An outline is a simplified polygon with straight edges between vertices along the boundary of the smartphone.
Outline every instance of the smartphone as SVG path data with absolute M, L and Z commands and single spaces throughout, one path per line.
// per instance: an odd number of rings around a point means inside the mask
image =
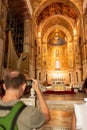
M 26 85 L 32 87 L 33 80 L 26 80 Z

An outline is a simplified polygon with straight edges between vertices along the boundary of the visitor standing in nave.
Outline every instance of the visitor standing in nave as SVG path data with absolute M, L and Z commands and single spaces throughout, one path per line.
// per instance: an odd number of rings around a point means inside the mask
M 38 129 L 44 124 L 48 122 L 50 118 L 49 110 L 47 105 L 44 99 L 40 89 L 39 89 L 37 80 L 33 79 L 32 87 L 33 87 L 37 95 L 37 97 L 39 101 L 40 108 L 39 109 L 36 107 L 30 106 L 26 106 L 25 108 L 20 114 L 17 120 L 18 130 L 29 130 Z M 5 78 L 5 83 L 3 87 L 4 87 L 5 93 L 5 94 L 0 101 L 0 106 L 14 106 L 18 101 L 19 103 L 20 99 L 22 96 L 26 87 L 26 79 L 24 75 L 24 74 L 21 73 L 17 71 L 13 71 L 8 74 L 7 75 Z M 7 115 L 10 112 L 7 110 L 0 110 L 0 117 Z

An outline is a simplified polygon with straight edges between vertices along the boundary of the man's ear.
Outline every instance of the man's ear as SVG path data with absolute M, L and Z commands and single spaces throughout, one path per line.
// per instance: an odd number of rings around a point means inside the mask
M 26 87 L 26 83 L 24 83 L 22 87 L 23 91 L 24 91 Z
M 3 87 L 3 89 L 6 90 L 6 87 L 4 82 Z

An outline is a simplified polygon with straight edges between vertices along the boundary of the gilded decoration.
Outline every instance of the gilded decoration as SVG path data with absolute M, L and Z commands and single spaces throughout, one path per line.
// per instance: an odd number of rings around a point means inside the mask
M 59 17 L 55 17 L 49 21 L 47 21 L 47 22 L 43 28 L 42 29 L 42 37 L 44 35 L 48 28 L 50 28 L 55 25 L 59 25 L 63 26 L 68 30 L 70 30 L 68 31 L 72 34 L 70 35 L 73 35 L 73 29 L 70 23 L 63 18 Z
M 43 83 L 46 76 L 47 74 L 47 79 L 50 84 L 52 76 L 51 73 L 57 74 L 56 73 L 56 64 L 58 64 L 60 74 L 64 75 L 65 79 L 64 78 L 65 82 L 69 83 L 69 78 L 68 80 L 69 73 L 71 74 L 71 78 L 75 84 L 75 79 L 74 75 L 75 73 L 73 71 L 73 76 L 70 69 L 74 70 L 75 72 L 80 70 L 77 69 L 82 65 L 83 61 L 81 63 L 81 56 L 82 58 L 80 51 L 78 54 L 75 50 L 75 46 L 78 45 L 79 37 L 81 37 L 81 46 L 83 42 L 82 39 L 87 39 L 87 37 L 82 35 L 83 30 L 86 36 L 87 29 L 87 28 L 83 29 L 82 26 L 86 27 L 86 23 L 87 19 L 85 17 L 87 14 L 84 15 L 84 19 L 82 16 L 82 0 L 29 0 L 31 4 L 31 6 L 27 5 L 27 0 L 23 0 L 15 1 L 9 0 L 8 2 L 8 6 L 14 14 L 19 22 L 25 23 L 24 25 L 24 38 L 23 35 L 24 40 L 23 44 L 26 43 L 23 46 L 23 52 L 26 47 L 28 51 L 29 50 L 28 54 L 29 56 L 24 60 L 22 64 L 23 64 L 22 68 L 23 72 L 28 73 L 27 68 L 30 72 L 32 76 L 32 68 L 34 74 L 34 69 L 36 69 L 35 72 L 36 72 L 35 76 L 38 77 L 39 72 L 41 72 L 41 82 Z M 4 7 L 0 5 L 0 6 L 2 10 L 1 15 L 5 17 L 6 16 L 5 9 Z M 27 24 L 26 24 L 24 19 L 29 20 L 29 26 L 27 29 Z M 86 55 L 84 51 L 83 55 L 83 59 Z M 84 21 L 83 20 L 84 25 L 80 25 L 82 24 L 82 18 Z M 30 11 L 30 10 L 32 10 L 32 17 Z M 86 45 L 84 47 L 85 51 L 86 50 Z M 3 25 L 4 26 L 5 25 L 4 20 Z M 31 59 L 28 58 L 31 57 Z M 31 25 L 32 22 L 32 27 Z M 28 47 L 26 46 L 29 45 Z
M 66 45 L 55 47 L 53 47 L 49 45 L 47 47 L 48 54 L 47 59 L 47 69 L 50 70 L 55 70 L 56 66 L 56 61 L 58 60 L 60 64 L 60 70 L 65 70 L 69 68 L 69 65 L 67 61 L 68 61 L 68 56 L 67 43 Z
M 54 3 L 60 2 L 58 3 L 65 3 L 63 4 L 68 5 L 73 8 L 74 8 L 74 9 L 77 13 L 78 15 L 79 13 L 79 12 L 81 9 L 82 2 L 79 0 L 68 0 L 68 3 L 67 0 L 48 0 L 50 1 L 46 0 L 33 0 L 33 5 L 34 13 L 36 17 L 39 16 L 40 12 L 42 12 L 42 10 L 43 10 L 48 6 Z
M 75 20 L 79 17 L 78 16 L 74 9 L 73 9 L 69 6 L 65 5 L 61 3 L 55 3 L 53 4 L 52 4 L 46 7 L 40 14 L 37 18 L 37 24 L 40 24 L 40 22 L 48 17 L 52 16 L 53 15 L 58 15 L 59 14 L 64 15 L 71 18 Z
M 73 66 L 74 60 L 73 53 L 74 53 L 72 49 L 70 47 L 69 49 L 69 44 L 73 44 L 73 49 L 74 47 L 74 42 L 73 38 L 75 30 L 77 28 L 76 24 L 78 20 L 81 16 L 80 15 L 80 10 L 81 1 L 75 0 L 68 0 L 68 3 L 67 0 L 48 0 L 50 1 L 44 0 L 33 0 L 33 5 L 35 20 L 36 20 L 38 35 L 39 33 L 40 34 L 40 38 L 37 34 L 38 39 L 40 39 L 41 49 L 42 50 L 41 53 L 42 58 L 41 59 L 41 68 L 43 72 L 42 73 L 45 71 L 55 71 L 56 63 L 57 60 L 60 64 L 60 70 L 63 71 L 63 70 L 66 71 L 70 69 L 71 67 L 75 67 Z M 52 36 L 51 38 L 51 34 L 54 29 L 60 29 L 62 31 L 62 35 L 64 32 L 64 35 L 63 36 L 58 33 L 58 37 L 56 34 L 56 41 L 52 41 L 55 36 L 55 33 L 53 38 Z M 63 40 L 61 40 L 60 41 L 62 41 L 61 46 L 59 46 L 59 42 L 59 38 Z M 45 43 L 46 48 L 44 48 L 43 44 Z M 56 47 L 56 43 L 57 42 L 58 42 L 57 45 Z M 51 43 L 51 41 L 53 42 L 55 43 Z M 41 76 L 44 77 L 45 75 Z M 49 75 L 48 78 L 49 80 Z M 39 40 L 37 41 L 39 42 Z M 40 71 L 39 69 L 38 71 Z
M 48 37 L 48 44 L 50 44 L 52 46 L 60 46 L 66 43 L 66 36 L 63 32 L 59 30 L 54 30 L 56 31 L 52 32 L 51 33 Z

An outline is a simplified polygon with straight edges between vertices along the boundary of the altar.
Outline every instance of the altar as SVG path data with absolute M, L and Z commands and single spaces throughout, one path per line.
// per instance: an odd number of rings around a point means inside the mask
M 65 84 L 64 79 L 52 79 L 52 84 L 47 86 L 46 85 L 47 90 L 60 91 L 64 91 L 71 90 L 71 86 L 69 84 Z

